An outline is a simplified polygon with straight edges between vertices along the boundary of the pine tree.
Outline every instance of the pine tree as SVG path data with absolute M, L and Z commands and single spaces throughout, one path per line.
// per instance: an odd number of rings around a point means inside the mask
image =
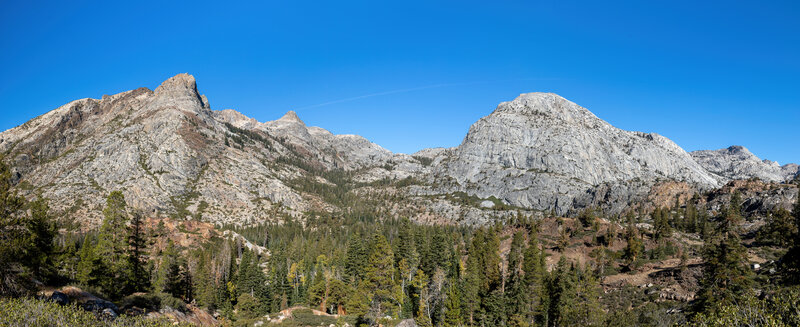
M 126 225 L 128 219 L 127 206 L 123 194 L 119 191 L 113 191 L 108 196 L 106 200 L 106 205 L 103 211 L 104 219 L 97 238 L 97 242 L 94 252 L 97 257 L 103 261 L 103 266 L 106 268 L 98 273 L 105 275 L 100 278 L 103 282 L 98 286 L 109 296 L 113 298 L 117 298 L 123 295 L 125 289 L 126 279 L 124 275 L 128 264 L 124 258 L 128 243 Z
M 463 325 L 463 321 L 461 313 L 461 308 L 460 293 L 455 285 L 451 284 L 448 288 L 447 296 L 445 302 L 445 308 L 444 317 L 442 325 L 446 327 L 455 327 Z
M 144 252 L 147 246 L 147 242 L 143 228 L 142 213 L 137 211 L 132 216 L 131 222 L 128 231 L 128 246 L 126 255 L 127 257 L 127 268 L 126 293 L 141 292 L 149 288 L 149 277 L 145 268 Z
M 372 250 L 369 256 L 365 277 L 363 282 L 366 288 L 370 290 L 372 299 L 373 307 L 378 317 L 383 317 L 386 312 L 390 312 L 397 307 L 396 296 L 399 292 L 399 288 L 395 283 L 393 278 L 395 273 L 394 266 L 394 256 L 391 248 L 383 234 L 379 232 L 374 235 L 372 243 Z
M 405 259 L 410 265 L 415 265 L 414 261 L 418 258 L 416 252 L 415 242 L 411 222 L 407 218 L 403 218 L 401 221 L 398 233 L 398 243 L 396 257 L 397 262 L 399 265 L 400 260 Z
M 800 285 L 800 193 L 798 193 L 797 199 L 793 209 L 792 214 L 794 221 L 794 228 L 795 232 L 793 238 L 792 236 L 793 243 L 784 256 L 780 259 L 781 276 L 784 283 L 790 285 Z
M 599 303 L 600 291 L 598 283 L 590 269 L 586 269 L 578 267 L 572 266 L 568 273 L 563 276 L 562 282 L 568 285 L 562 287 L 562 292 L 557 304 L 558 310 L 557 325 L 566 326 L 599 326 L 603 321 L 603 311 Z
M 637 260 L 641 252 L 642 246 L 642 242 L 640 238 L 638 230 L 633 223 L 629 222 L 626 228 L 626 247 L 624 248 L 623 257 L 626 261 L 629 270 L 633 270 L 638 264 Z
M 108 269 L 104 265 L 104 261 L 94 253 L 95 245 L 87 235 L 83 241 L 81 248 L 79 252 L 80 260 L 77 267 L 77 281 L 83 286 L 98 286 L 106 283 L 105 278 L 109 278 L 108 274 L 101 273 Z
M 41 278 L 46 277 L 43 270 L 49 269 L 52 265 L 51 261 L 53 253 L 53 240 L 56 234 L 55 226 L 52 222 L 49 213 L 49 207 L 46 199 L 39 199 L 30 203 L 30 214 L 24 221 L 24 227 L 27 232 L 23 242 L 27 245 L 25 250 L 20 258 L 24 266 L 28 267 L 34 276 Z
M 32 279 L 45 277 L 42 270 L 51 268 L 48 261 L 52 251 L 52 242 L 55 232 L 49 217 L 47 203 L 41 199 L 29 204 L 25 198 L 12 189 L 13 184 L 11 171 L 4 161 L 4 156 L 0 154 L 0 295 L 23 295 L 35 289 Z M 30 213 L 25 211 L 30 208 Z
M 430 244 L 430 249 L 428 252 L 431 256 L 432 268 L 430 269 L 435 270 L 437 267 L 448 273 L 452 277 L 454 272 L 451 267 L 453 252 L 452 241 L 447 233 L 442 229 L 437 229 L 434 234 Z
M 360 235 L 356 234 L 349 239 L 345 261 L 345 274 L 349 279 L 351 284 L 357 284 L 358 281 L 362 280 L 364 276 L 368 253 L 362 242 Z
M 523 268 L 524 274 L 524 284 L 529 295 L 526 299 L 524 312 L 525 316 L 525 321 L 544 321 L 544 316 L 546 312 L 545 308 L 547 304 L 545 290 L 545 279 L 547 272 L 545 266 L 545 262 L 546 256 L 543 248 L 541 248 L 536 238 L 536 233 L 529 233 L 528 246 L 524 254 Z
M 701 289 L 698 293 L 698 305 L 700 310 L 705 311 L 714 310 L 715 306 L 733 304 L 749 291 L 751 282 L 750 277 L 751 272 L 748 266 L 747 252 L 740 239 L 741 229 L 740 225 L 743 219 L 741 215 L 741 199 L 738 192 L 733 195 L 730 205 L 720 218 L 714 240 L 706 243 L 703 256 L 705 262 L 703 274 L 700 283 Z
M 527 305 L 526 300 L 530 297 L 529 290 L 526 286 L 524 279 L 523 267 L 524 257 L 524 235 L 521 231 L 514 234 L 509 253 L 507 257 L 507 273 L 505 289 L 507 314 L 512 317 L 522 317 L 527 315 Z
M 465 279 L 463 284 L 464 314 L 469 324 L 474 325 L 479 318 L 481 302 L 480 296 L 481 292 L 481 286 L 484 272 L 481 265 L 483 254 L 483 245 L 485 241 L 484 233 L 483 229 L 477 229 L 473 235 L 469 250 L 469 256 L 467 257 Z
M 432 326 L 432 322 L 430 316 L 430 309 L 428 303 L 430 299 L 428 288 L 428 278 L 423 270 L 418 270 L 412 282 L 412 286 L 416 290 L 414 295 L 417 309 L 414 318 L 415 321 L 418 326 Z
M 688 201 L 686 205 L 685 216 L 685 231 L 691 233 L 698 232 L 697 224 L 698 226 L 698 212 L 697 208 L 695 204 L 699 197 L 696 193 L 692 200 Z
M 665 239 L 671 237 L 672 233 L 672 229 L 669 223 L 669 212 L 665 209 L 658 208 L 654 211 L 653 215 L 654 227 L 654 237 L 657 241 Z
M 756 237 L 756 241 L 761 244 L 785 247 L 787 248 L 792 246 L 794 242 L 794 238 L 797 234 L 797 230 L 795 226 L 794 218 L 789 211 L 782 208 L 769 213 L 767 219 L 767 223 L 759 229 Z

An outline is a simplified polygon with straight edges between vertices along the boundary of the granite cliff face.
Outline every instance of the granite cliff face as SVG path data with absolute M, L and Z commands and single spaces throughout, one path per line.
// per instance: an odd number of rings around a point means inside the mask
M 793 180 L 798 174 L 798 164 L 788 164 L 781 166 L 776 162 L 768 160 L 761 160 L 746 148 L 742 146 L 732 146 L 724 149 L 714 150 L 703 150 L 691 152 L 691 156 L 706 169 L 711 172 L 730 180 L 742 180 L 755 178 L 770 182 L 781 182 Z
M 481 224 L 513 215 L 516 210 L 554 210 L 563 215 L 590 206 L 617 213 L 646 198 L 655 185 L 667 181 L 679 182 L 697 190 L 714 190 L 731 180 L 755 177 L 768 181 L 785 181 L 798 173 L 798 165 L 782 165 L 758 159 L 743 148 L 688 153 L 662 135 L 619 130 L 574 103 L 551 93 L 530 93 L 500 104 L 494 112 L 475 123 L 459 147 L 426 149 L 412 155 L 395 154 L 357 135 L 335 135 L 319 127 L 308 127 L 292 110 L 276 121 L 260 122 L 233 110 L 212 111 L 207 98 L 199 93 L 194 77 L 183 73 L 167 80 L 153 91 L 143 88 L 97 99 L 76 100 L 10 130 L 0 133 L 0 151 L 14 170 L 17 190 L 29 196 L 41 195 L 50 199 L 51 206 L 63 219 L 73 219 L 90 225 L 98 223 L 106 195 L 112 190 L 122 190 L 129 204 L 152 216 L 198 219 L 218 223 L 251 223 L 310 211 L 335 212 L 347 209 L 340 194 L 331 198 L 331 191 L 366 201 L 388 215 L 411 217 L 423 222 Z
M 597 205 L 599 201 L 610 202 L 615 212 L 642 194 L 658 180 L 673 180 L 687 182 L 701 189 L 708 189 L 720 186 L 723 179 L 707 171 L 682 149 L 670 140 L 660 135 L 620 130 L 598 118 L 586 109 L 552 93 L 530 93 L 521 95 L 513 101 L 501 103 L 493 113 L 473 124 L 460 146 L 443 154 L 442 165 L 436 170 L 434 179 L 441 181 L 453 180 L 449 188 L 475 194 L 481 197 L 496 196 L 515 206 L 565 213 L 572 208 Z
M 144 211 L 149 215 L 170 215 L 182 218 L 189 216 L 216 222 L 255 221 L 268 219 L 279 208 L 287 212 L 299 212 L 309 209 L 310 204 L 300 193 L 285 185 L 285 181 L 300 174 L 300 169 L 290 165 L 276 163 L 278 157 L 294 157 L 294 150 L 270 135 L 257 132 L 247 133 L 228 125 L 212 111 L 206 98 L 198 93 L 194 77 L 182 73 L 167 80 L 154 91 L 143 88 L 97 99 L 76 100 L 0 135 L 0 147 L 14 167 L 19 189 L 29 194 L 40 194 L 50 199 L 51 207 L 57 212 L 92 224 L 100 222 L 99 212 L 108 193 L 114 190 L 122 190 L 129 204 Z

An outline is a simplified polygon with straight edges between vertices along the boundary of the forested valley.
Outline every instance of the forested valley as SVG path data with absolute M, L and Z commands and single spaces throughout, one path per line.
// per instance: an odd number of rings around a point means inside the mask
M 608 217 L 589 209 L 572 218 L 549 215 L 537 220 L 520 212 L 511 219 L 481 228 L 418 224 L 404 218 L 385 218 L 381 209 L 358 197 L 347 198 L 349 211 L 332 214 L 308 212 L 302 219 L 285 215 L 275 222 L 250 225 L 211 225 L 165 218 L 151 219 L 128 205 L 120 191 L 111 192 L 102 211 L 104 220 L 98 228 L 81 228 L 52 217 L 46 199 L 28 201 L 12 190 L 9 167 L 0 164 L 0 293 L 0 325 L 101 324 L 121 326 L 192 324 L 311 326 L 321 325 L 364 326 L 409 324 L 422 326 L 667 326 L 687 323 L 698 326 L 758 325 L 793 326 L 800 324 L 800 235 L 800 201 L 791 212 L 778 209 L 754 235 L 744 233 L 741 198 L 735 193 L 728 206 L 714 213 L 696 205 L 699 195 L 685 205 Z M 600 283 L 604 278 L 639 275 L 650 264 L 672 260 L 677 264 L 658 272 L 697 288 L 695 299 L 662 298 L 656 286 Z M 755 269 L 748 259 L 748 249 L 764 249 L 776 259 Z M 93 298 L 78 305 L 57 297 L 71 291 Z

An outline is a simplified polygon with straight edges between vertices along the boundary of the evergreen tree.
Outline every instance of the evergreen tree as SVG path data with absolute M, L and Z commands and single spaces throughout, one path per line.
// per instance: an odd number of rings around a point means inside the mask
M 626 230 L 626 247 L 624 248 L 623 257 L 626 261 L 629 270 L 633 270 L 638 264 L 637 260 L 641 252 L 643 246 L 639 234 L 638 230 L 633 223 L 628 223 Z
M 697 227 L 698 221 L 698 212 L 697 208 L 695 204 L 699 198 L 699 197 L 696 193 L 691 200 L 687 202 L 686 206 L 685 215 L 685 231 L 691 233 L 699 232 Z
M 698 301 L 699 309 L 703 311 L 714 310 L 715 306 L 731 304 L 742 298 L 749 289 L 751 272 L 748 266 L 747 252 L 740 239 L 741 229 L 740 225 L 743 219 L 741 215 L 741 201 L 738 191 L 733 196 L 729 205 L 718 222 L 715 238 L 706 243 L 703 255 L 705 261 L 703 275 L 700 283 L 701 289 L 698 293 Z
M 29 204 L 30 212 L 29 216 L 25 219 L 23 224 L 26 231 L 26 235 L 23 241 L 26 246 L 20 258 L 23 265 L 30 269 L 33 275 L 40 278 L 48 276 L 43 270 L 49 270 L 52 266 L 53 244 L 53 240 L 56 234 L 55 226 L 52 222 L 49 213 L 49 206 L 45 199 L 41 198 Z
M 407 218 L 403 218 L 401 221 L 398 233 L 398 242 L 396 257 L 397 262 L 399 265 L 400 260 L 405 259 L 411 265 L 415 265 L 415 262 L 418 258 L 416 251 L 414 236 L 412 228 L 412 224 Z
M 108 196 L 106 200 L 106 205 L 103 211 L 104 219 L 97 238 L 97 243 L 93 253 L 103 262 L 103 270 L 98 272 L 103 275 L 100 279 L 103 282 L 99 285 L 106 294 L 112 298 L 117 298 L 122 296 L 125 290 L 127 279 L 125 275 L 128 262 L 125 259 L 125 255 L 128 245 L 126 224 L 128 220 L 127 207 L 123 194 L 119 191 L 113 191 Z
M 145 268 L 144 252 L 147 246 L 147 242 L 143 228 L 142 213 L 137 211 L 132 216 L 131 222 L 128 229 L 127 263 L 126 293 L 142 292 L 149 288 L 149 277 Z
M 586 208 L 579 213 L 578 218 L 579 222 L 581 223 L 584 228 L 587 228 L 595 224 L 595 223 L 597 219 L 594 213 L 594 210 L 590 208 Z
M 452 258 L 453 254 L 453 243 L 449 235 L 442 229 L 437 229 L 434 233 L 433 237 L 430 243 L 430 249 L 428 252 L 430 255 L 432 264 L 431 271 L 435 270 L 437 267 L 448 273 L 449 276 L 454 276 L 455 271 L 451 269 Z
M 506 301 L 506 313 L 513 318 L 520 319 L 528 314 L 527 300 L 531 295 L 523 279 L 524 274 L 523 270 L 524 254 L 524 233 L 520 231 L 514 234 L 509 253 L 507 257 L 507 275 L 505 289 Z
M 524 284 L 528 295 L 525 299 L 525 307 L 523 312 L 525 315 L 525 321 L 545 321 L 544 317 L 546 312 L 547 301 L 545 291 L 545 279 L 547 272 L 545 266 L 546 255 L 542 247 L 541 249 L 534 233 L 530 233 L 527 249 L 525 251 L 523 264 L 524 278 Z
M 0 295 L 22 295 L 34 289 L 33 278 L 43 278 L 43 268 L 51 268 L 48 261 L 52 251 L 52 241 L 55 234 L 54 227 L 50 221 L 47 204 L 41 199 L 30 204 L 12 188 L 13 182 L 10 168 L 4 162 L 4 156 L 0 155 Z M 31 209 L 29 213 L 24 209 Z
M 109 278 L 109 275 L 102 273 L 108 269 L 104 265 L 104 261 L 94 252 L 95 246 L 89 236 L 86 236 L 83 241 L 79 252 L 80 260 L 77 267 L 77 281 L 83 286 L 97 286 L 108 283 L 104 279 Z
M 794 218 L 789 211 L 782 208 L 777 210 L 768 214 L 768 215 L 766 224 L 760 228 L 756 236 L 756 241 L 761 244 L 785 247 L 787 248 L 793 245 L 795 236 L 797 235 L 797 229 L 795 226 Z
M 363 282 L 366 288 L 370 290 L 373 308 L 378 317 L 382 317 L 388 312 L 393 312 L 397 307 L 396 297 L 399 292 L 399 288 L 395 283 L 393 279 L 395 272 L 393 264 L 394 260 L 394 256 L 392 250 L 385 237 L 380 233 L 376 233 L 373 238 L 372 245 L 372 250 L 369 256 L 365 277 Z
M 795 204 L 792 213 L 794 220 L 794 236 L 792 237 L 793 243 L 785 255 L 781 258 L 780 263 L 782 279 L 785 284 L 794 285 L 800 285 L 800 193 L 799 193 Z
M 484 272 L 481 266 L 483 254 L 483 245 L 485 242 L 484 231 L 478 228 L 473 234 L 466 265 L 465 280 L 463 286 L 463 303 L 465 311 L 464 313 L 468 323 L 473 326 L 479 318 L 481 302 L 480 298 L 482 281 Z
M 573 266 L 570 271 L 564 282 L 570 285 L 563 287 L 568 293 L 562 293 L 557 304 L 558 310 L 558 325 L 565 326 L 599 326 L 603 321 L 603 311 L 599 303 L 600 291 L 598 284 L 590 269 L 577 268 Z
M 462 326 L 463 322 L 461 312 L 461 306 L 460 295 L 455 285 L 451 284 L 448 288 L 447 296 L 445 302 L 445 308 L 444 317 L 442 325 L 446 327 L 453 327 Z
M 672 233 L 672 229 L 670 223 L 669 212 L 665 209 L 658 208 L 654 211 L 653 215 L 654 227 L 654 238 L 658 241 L 671 237 Z
M 350 239 L 348 243 L 344 268 L 345 268 L 345 275 L 349 277 L 350 283 L 355 284 L 364 277 L 365 270 L 368 254 L 367 250 L 362 242 L 360 235 L 356 234 Z

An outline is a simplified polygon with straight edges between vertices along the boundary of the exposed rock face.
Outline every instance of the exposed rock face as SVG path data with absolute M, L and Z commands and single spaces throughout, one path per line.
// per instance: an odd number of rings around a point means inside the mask
M 625 204 L 659 179 L 684 181 L 706 189 L 721 186 L 722 178 L 708 172 L 693 160 L 690 155 L 670 140 L 660 135 L 620 130 L 600 119 L 587 110 L 557 95 L 549 93 L 530 93 L 521 95 L 513 101 L 501 103 L 493 113 L 475 123 L 460 146 L 444 155 L 443 163 L 436 172 L 435 179 L 443 182 L 451 178 L 455 183 L 447 187 L 473 193 L 483 198 L 494 195 L 516 206 L 546 210 L 555 209 L 562 214 L 580 203 L 592 204 L 599 189 L 602 200 Z
M 326 130 L 319 127 L 307 127 L 294 111 L 290 111 L 278 120 L 261 123 L 231 110 L 226 110 L 216 114 L 216 118 L 240 128 L 264 132 L 282 140 L 294 150 L 308 159 L 312 159 L 326 169 L 339 169 L 350 170 L 364 167 L 384 162 L 392 157 L 391 152 L 357 135 L 335 135 Z
M 655 187 L 669 181 L 682 184 L 679 193 L 687 196 L 695 190 L 711 190 L 733 179 L 756 177 L 769 181 L 785 181 L 798 173 L 798 166 L 761 161 L 743 148 L 688 153 L 661 135 L 619 130 L 581 107 L 557 95 L 548 93 L 529 93 L 499 105 L 493 113 L 475 123 L 459 147 L 426 149 L 412 155 L 395 154 L 357 135 L 335 135 L 319 127 L 308 127 L 292 110 L 276 121 L 260 122 L 233 110 L 213 111 L 206 97 L 199 93 L 193 76 L 180 73 L 161 84 L 155 91 L 143 88 L 97 99 L 78 99 L 11 130 L 0 133 L 0 153 L 7 153 L 6 161 L 12 165 L 17 189 L 30 196 L 41 194 L 51 200 L 50 205 L 60 217 L 98 224 L 102 207 L 109 191 L 122 190 L 129 204 L 152 216 L 190 217 L 214 223 L 246 223 L 270 220 L 311 210 L 331 211 L 348 210 L 320 193 L 335 187 L 340 192 L 352 192 L 357 197 L 375 196 L 383 212 L 431 223 L 483 224 L 513 216 L 517 209 L 554 210 L 562 214 L 588 207 L 600 207 L 615 213 L 647 199 Z M 794 195 L 785 191 L 764 207 L 774 207 Z
M 99 223 L 100 210 L 108 193 L 113 190 L 122 190 L 129 204 L 150 214 L 160 214 L 184 217 L 190 215 L 217 222 L 266 220 L 274 213 L 273 205 L 283 206 L 289 211 L 306 211 L 308 204 L 298 193 L 282 182 L 298 168 L 268 164 L 291 152 L 268 135 L 260 134 L 267 143 L 256 142 L 246 135 L 238 135 L 216 119 L 205 97 L 198 94 L 194 78 L 186 73 L 168 79 L 154 92 L 143 88 L 97 99 L 85 99 L 74 101 L 20 126 L 0 134 L 0 150 L 9 152 L 23 190 L 33 194 L 40 193 L 51 200 L 51 207 L 57 212 L 91 223 Z M 225 146 L 224 141 L 235 136 L 245 141 L 244 147 Z
M 735 180 L 741 180 L 755 178 L 770 182 L 780 182 L 792 180 L 798 175 L 798 165 L 794 164 L 788 164 L 781 166 L 776 162 L 768 160 L 761 160 L 746 148 L 742 146 L 732 146 L 724 149 L 714 150 L 703 150 L 691 152 L 691 156 L 707 170 L 728 179 Z

